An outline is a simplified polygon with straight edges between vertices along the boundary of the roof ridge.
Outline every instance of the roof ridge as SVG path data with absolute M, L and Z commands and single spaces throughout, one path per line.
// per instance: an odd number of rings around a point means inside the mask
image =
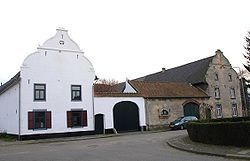
M 211 56 L 204 58 L 191 62 L 178 66 L 170 68 L 165 70 L 164 72 L 166 72 L 176 69 L 187 66 L 191 64 L 192 64 L 202 61 L 213 58 L 214 57 L 216 56 L 214 55 L 212 56 Z M 146 77 L 161 73 L 163 72 L 161 71 L 158 72 L 154 72 L 156 73 L 149 74 L 145 76 L 134 79 L 136 80 L 140 80 L 141 78 L 143 82 Z

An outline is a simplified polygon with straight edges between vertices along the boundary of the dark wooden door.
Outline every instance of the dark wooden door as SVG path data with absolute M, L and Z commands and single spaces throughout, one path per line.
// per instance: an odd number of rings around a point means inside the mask
M 113 111 L 114 122 L 114 126 L 118 133 L 119 132 L 136 131 L 140 130 L 139 121 L 139 112 L 138 107 L 135 103 L 128 101 L 122 101 L 124 102 L 120 102 L 115 105 Z
M 96 114 L 95 117 L 95 134 L 104 134 L 104 115 L 102 114 Z

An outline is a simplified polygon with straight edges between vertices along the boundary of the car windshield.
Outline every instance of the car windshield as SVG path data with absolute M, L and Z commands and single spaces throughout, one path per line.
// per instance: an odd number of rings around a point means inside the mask
M 177 122 L 181 121 L 184 117 L 181 117 L 177 119 L 174 121 Z

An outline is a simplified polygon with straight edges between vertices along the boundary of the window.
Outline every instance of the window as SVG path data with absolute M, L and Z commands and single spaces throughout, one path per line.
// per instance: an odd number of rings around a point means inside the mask
M 217 81 L 219 80 L 218 73 L 214 73 L 214 80 Z
M 217 118 L 221 118 L 222 116 L 222 105 L 220 104 L 216 104 L 216 114 Z
M 232 106 L 232 116 L 234 117 L 238 116 L 237 108 L 237 104 L 235 103 L 233 103 Z
M 230 89 L 230 94 L 231 98 L 236 98 L 235 91 L 235 90 L 232 86 Z
M 228 78 L 229 82 L 232 82 L 232 75 L 230 74 L 228 74 Z
M 74 110 L 70 111 L 67 111 L 67 127 L 82 127 L 87 126 L 87 111 L 77 110 L 74 111 Z
M 46 99 L 46 85 L 44 84 L 34 84 L 34 100 L 37 101 L 37 100 L 40 101 L 38 100 L 45 101 Z
M 219 99 L 220 97 L 220 91 L 218 87 L 216 88 L 215 89 L 215 94 L 214 92 L 215 98 Z
M 34 129 L 32 130 L 46 129 L 51 128 L 51 111 L 42 110 L 40 111 L 36 111 L 28 112 L 28 128 L 29 130 Z
M 165 109 L 162 109 L 161 112 L 161 116 L 168 116 L 169 112 Z
M 74 101 L 81 101 L 81 86 L 79 85 L 71 85 L 71 100 Z

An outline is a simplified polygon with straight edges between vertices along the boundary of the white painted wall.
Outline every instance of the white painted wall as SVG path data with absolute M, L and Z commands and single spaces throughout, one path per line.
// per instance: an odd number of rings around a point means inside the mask
M 140 126 L 146 126 L 145 113 L 145 106 L 144 99 L 141 97 L 95 97 L 94 100 L 94 113 L 97 114 L 104 114 L 104 125 L 105 129 L 110 129 L 114 128 L 113 117 L 113 108 L 115 105 L 116 104 L 123 101 L 129 101 L 133 102 L 138 105 L 139 111 L 139 118 Z
M 19 106 L 19 84 L 17 84 L 15 85 L 0 95 L 0 132 L 6 132 L 9 134 L 18 134 L 18 130 Z
M 42 46 L 38 48 L 38 51 L 30 55 L 25 59 L 21 68 L 21 120 L 21 135 L 34 134 L 53 133 L 87 131 L 94 130 L 93 119 L 93 92 L 92 88 L 95 75 L 93 67 L 89 60 L 84 56 L 83 52 L 79 49 L 78 45 L 69 38 L 66 30 L 62 30 L 58 29 L 56 35 L 45 42 Z M 52 112 L 52 128 L 45 130 L 28 130 L 28 111 L 31 111 L 35 109 L 46 109 Z M 83 128 L 67 128 L 67 118 L 66 111 L 69 111 L 74 108 L 87 110 L 88 118 L 88 126 Z M 46 101 L 33 101 L 34 97 L 33 90 L 34 92 L 34 83 L 46 83 Z M 82 101 L 78 102 L 71 102 L 71 85 L 82 85 Z M 64 41 L 64 45 L 60 45 L 58 41 Z
M 124 93 L 137 93 L 137 91 L 129 84 L 128 80 L 126 80 L 125 84 L 125 88 L 123 92 Z

